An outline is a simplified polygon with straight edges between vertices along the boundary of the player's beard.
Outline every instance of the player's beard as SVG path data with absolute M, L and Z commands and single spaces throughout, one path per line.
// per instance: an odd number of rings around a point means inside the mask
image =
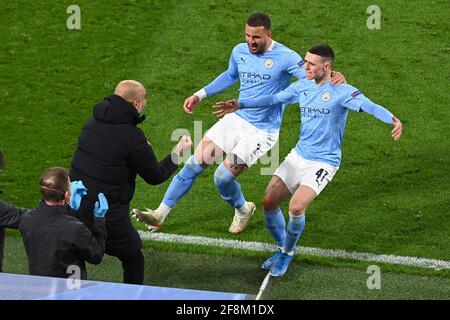
M 252 54 L 260 54 L 264 53 L 264 52 L 266 48 L 267 43 L 261 44 L 256 44 L 256 51 L 252 51 L 252 46 L 248 43 L 247 43 L 249 50 Z

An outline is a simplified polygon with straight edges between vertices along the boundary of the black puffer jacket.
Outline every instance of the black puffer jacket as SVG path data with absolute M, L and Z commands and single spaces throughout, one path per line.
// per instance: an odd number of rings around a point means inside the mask
M 91 193 L 103 192 L 106 196 L 111 209 L 118 205 L 128 205 L 133 197 L 135 190 L 135 180 L 137 173 L 149 184 L 155 185 L 166 181 L 177 168 L 176 164 L 172 162 L 170 154 L 159 163 L 142 130 L 135 126 L 144 120 L 133 106 L 121 97 L 113 94 L 95 106 L 93 112 L 93 117 L 89 119 L 82 131 L 78 141 L 78 145 L 72 161 L 70 176 L 72 181 L 81 180 Z M 115 218 L 108 216 L 115 210 L 110 210 L 106 217 L 108 221 Z

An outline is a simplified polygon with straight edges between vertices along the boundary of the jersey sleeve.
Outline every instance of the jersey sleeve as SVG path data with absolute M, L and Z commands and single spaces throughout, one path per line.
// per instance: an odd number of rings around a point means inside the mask
M 304 61 L 301 57 L 300 55 L 293 51 L 292 51 L 287 60 L 288 66 L 287 65 L 287 70 L 288 72 L 299 80 L 306 79 L 306 71 L 304 65 Z
M 349 85 L 342 85 L 337 88 L 341 89 L 340 96 L 342 106 L 346 108 L 350 109 L 354 111 L 361 112 L 361 107 L 366 99 L 367 100 L 368 100 L 361 91 L 354 87 Z
M 301 81 L 296 81 L 284 90 L 280 92 L 275 95 L 271 95 L 261 96 L 257 98 L 243 101 L 239 101 L 240 107 L 243 109 L 250 108 L 254 108 L 266 106 L 275 106 L 281 103 L 284 104 L 293 104 L 299 102 L 299 94 L 303 91 Z
M 223 91 L 232 86 L 238 82 L 239 76 L 237 65 L 235 58 L 237 47 L 235 47 L 232 52 L 229 60 L 228 69 L 221 74 L 214 80 L 204 88 L 207 96 L 211 96 L 219 93 Z
M 370 114 L 376 118 L 388 124 L 392 124 L 393 115 L 390 111 L 383 107 L 379 105 L 374 103 L 369 99 L 359 90 L 351 86 L 347 86 L 344 93 L 343 97 L 343 101 L 342 105 L 347 108 L 359 112 L 363 111 Z
M 279 102 L 283 103 L 284 104 L 295 104 L 299 102 L 299 96 L 304 90 L 304 82 L 300 80 L 298 80 L 290 85 L 285 89 L 276 94 L 278 98 Z

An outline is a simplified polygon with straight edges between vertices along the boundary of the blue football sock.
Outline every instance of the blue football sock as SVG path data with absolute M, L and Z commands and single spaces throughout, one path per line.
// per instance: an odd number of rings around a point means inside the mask
M 186 162 L 184 166 L 172 180 L 169 187 L 166 192 L 164 198 L 162 202 L 171 208 L 173 208 L 178 201 L 189 191 L 193 184 L 196 178 L 204 169 L 197 161 L 193 154 Z
M 285 219 L 282 213 L 280 207 L 272 211 L 264 211 L 265 215 L 266 226 L 276 242 L 279 247 L 284 247 L 286 238 L 286 224 Z
M 290 213 L 289 214 L 289 220 L 287 230 L 287 234 L 284 248 L 286 252 L 290 252 L 293 251 L 296 244 L 302 232 L 305 225 L 305 214 L 299 216 L 295 216 Z
M 245 199 L 242 193 L 240 185 L 236 180 L 236 178 L 226 167 L 222 162 L 215 171 L 214 178 L 214 182 L 219 192 L 224 200 L 228 202 L 231 206 L 235 208 L 239 208 L 243 207 L 245 203 Z

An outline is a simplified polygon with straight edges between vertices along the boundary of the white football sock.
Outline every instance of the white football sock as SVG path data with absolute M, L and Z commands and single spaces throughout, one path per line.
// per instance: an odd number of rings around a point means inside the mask
M 173 208 L 171 208 L 162 202 L 161 203 L 157 209 L 155 211 L 159 214 L 165 219 L 171 210 Z
M 248 202 L 245 202 L 243 206 L 240 208 L 236 208 L 238 214 L 242 216 L 246 215 L 248 213 L 249 209 Z

